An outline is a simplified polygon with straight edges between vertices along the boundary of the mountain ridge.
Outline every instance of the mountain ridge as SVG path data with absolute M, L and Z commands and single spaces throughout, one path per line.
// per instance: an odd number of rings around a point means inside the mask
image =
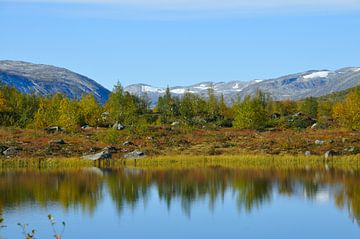
M 213 88 L 216 96 L 224 95 L 225 100 L 230 103 L 238 97 L 242 98 L 247 95 L 253 95 L 258 89 L 271 94 L 272 98 L 276 100 L 282 100 L 286 99 L 297 100 L 312 96 L 317 97 L 348 89 L 360 85 L 360 67 L 346 67 L 333 71 L 325 69 L 321 70 L 311 70 L 287 75 L 271 79 L 244 81 L 216 82 L 209 82 L 205 81 L 187 86 L 180 86 L 170 87 L 170 91 L 173 95 L 181 97 L 186 92 L 198 94 L 206 97 L 209 88 Z M 125 87 L 125 90 L 133 94 L 140 96 L 146 95 L 152 101 L 152 105 L 156 105 L 157 98 L 165 93 L 165 87 L 156 87 L 146 84 L 133 84 Z
M 110 91 L 105 88 L 95 81 L 85 76 L 61 67 L 43 64 L 38 64 L 22 61 L 0 60 L 0 82 L 7 85 L 12 86 L 24 93 L 34 93 L 38 95 L 51 95 L 57 93 L 61 93 L 72 99 L 79 99 L 84 94 L 92 93 L 100 103 L 105 103 L 108 98 Z
M 187 86 L 178 86 L 170 87 L 170 92 L 175 96 L 180 97 L 187 92 L 193 93 L 205 97 L 207 96 L 209 88 L 213 88 L 216 96 L 224 95 L 226 102 L 230 104 L 238 97 L 242 98 L 247 95 L 253 95 L 258 89 L 271 94 L 273 99 L 278 100 L 288 99 L 295 100 L 301 99 L 312 96 L 317 97 L 348 89 L 360 85 L 360 67 L 346 67 L 336 70 L 311 70 L 269 79 L 259 79 L 247 81 L 241 81 L 217 82 L 205 81 Z M 20 91 L 24 93 L 34 93 L 40 95 L 51 95 L 57 93 L 61 93 L 72 99 L 78 99 L 84 94 L 92 93 L 101 104 L 105 103 L 108 98 L 110 91 L 105 88 L 95 81 L 85 76 L 64 68 L 43 64 L 35 64 L 23 61 L 0 60 L 0 82 L 17 88 Z M 157 87 L 147 84 L 140 84 L 127 85 L 124 90 L 132 94 L 139 96 L 147 96 L 151 102 L 151 106 L 155 106 L 159 96 L 165 95 L 166 87 Z

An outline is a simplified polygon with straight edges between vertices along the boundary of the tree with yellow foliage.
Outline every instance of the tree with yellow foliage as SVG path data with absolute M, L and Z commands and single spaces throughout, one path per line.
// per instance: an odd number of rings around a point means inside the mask
M 7 108 L 6 105 L 6 100 L 4 95 L 1 91 L 0 93 L 0 112 L 5 112 Z
M 269 119 L 267 109 L 268 109 L 268 105 L 270 101 L 270 96 L 262 91 L 257 91 L 254 97 L 246 96 L 243 101 L 239 102 L 234 106 L 235 110 L 235 117 L 232 125 L 236 128 L 245 129 L 262 129 L 266 127 L 268 123 Z
M 59 125 L 63 127 L 67 130 L 74 131 L 80 126 L 81 118 L 80 109 L 76 100 L 71 100 L 67 98 L 64 98 L 60 103 L 59 113 L 59 117 L 58 121 Z
M 356 130 L 360 130 L 360 87 L 357 87 L 349 93 L 344 101 L 342 102 L 337 103 L 333 108 L 333 116 L 335 120 L 343 126 L 349 129 Z
M 82 120 L 84 121 L 82 122 L 91 126 L 99 126 L 101 122 L 101 115 L 103 111 L 102 107 L 100 106 L 95 98 L 93 94 L 88 94 L 83 96 L 79 102 L 80 111 Z
M 49 98 L 41 98 L 40 100 L 38 109 L 36 113 L 35 112 L 34 120 L 33 124 L 35 128 L 40 128 L 57 125 L 58 124 L 60 104 L 64 98 L 65 97 L 60 94 L 56 94 Z

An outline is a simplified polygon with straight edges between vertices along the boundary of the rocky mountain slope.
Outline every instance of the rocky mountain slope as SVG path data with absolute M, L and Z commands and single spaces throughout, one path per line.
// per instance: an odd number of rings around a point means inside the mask
M 26 93 L 34 93 L 40 95 L 51 95 L 57 93 L 62 93 L 72 99 L 79 98 L 84 94 L 91 93 L 96 97 L 99 102 L 104 103 L 108 98 L 110 91 L 103 87 L 95 81 L 66 69 L 48 65 L 39 64 L 35 64 L 19 61 L 0 61 L 0 83 L 15 87 L 20 91 Z
M 197 94 L 206 97 L 209 88 L 213 88 L 217 96 L 223 95 L 229 104 L 238 97 L 243 97 L 247 95 L 253 95 L 258 89 L 271 94 L 273 99 L 291 99 L 295 100 L 313 96 L 317 97 L 348 89 L 352 87 L 360 85 L 360 67 L 349 67 L 333 71 L 327 70 L 315 70 L 303 72 L 266 80 L 239 81 L 223 82 L 216 83 L 212 82 L 204 82 L 188 86 L 179 86 L 170 88 L 172 95 L 181 97 L 184 93 L 189 92 Z M 10 85 L 25 93 L 35 93 L 41 95 L 49 95 L 60 92 L 71 98 L 79 98 L 82 94 L 92 93 L 102 104 L 107 100 L 110 92 L 95 81 L 66 69 L 48 65 L 35 64 L 19 61 L 0 61 L 0 83 Z M 126 91 L 139 96 L 147 95 L 151 102 L 152 106 L 156 105 L 159 96 L 164 95 L 166 87 L 156 87 L 144 84 L 135 84 L 125 87 Z
M 291 99 L 295 100 L 305 98 L 311 96 L 320 96 L 347 89 L 355 86 L 360 85 L 360 68 L 354 67 L 347 67 L 335 71 L 325 70 L 315 70 L 284 76 L 278 78 L 265 80 L 255 80 L 246 82 L 242 81 L 235 81 L 224 83 L 203 82 L 195 85 L 180 87 L 174 87 L 170 88 L 172 94 L 176 96 L 180 96 L 187 92 L 195 93 L 206 96 L 208 91 L 208 88 L 213 87 L 215 94 L 219 96 L 223 94 L 227 102 L 230 103 L 239 96 L 242 97 L 254 94 L 258 89 L 271 94 L 272 98 L 277 99 Z M 133 94 L 140 95 L 147 95 L 153 103 L 151 104 L 156 104 L 157 98 L 165 93 L 165 87 L 158 87 L 142 84 L 138 84 L 134 85 L 130 85 L 124 89 Z

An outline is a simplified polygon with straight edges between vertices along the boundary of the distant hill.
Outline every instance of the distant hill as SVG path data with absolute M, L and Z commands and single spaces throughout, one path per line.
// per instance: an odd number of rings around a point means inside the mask
M 96 82 L 82 75 L 78 74 L 66 69 L 48 65 L 36 64 L 20 61 L 9 61 L 0 61 L 0 83 L 15 87 L 20 91 L 24 93 L 34 93 L 40 95 L 51 95 L 57 93 L 61 93 L 72 99 L 78 99 L 84 94 L 92 93 L 100 103 L 105 103 L 110 93 L 111 92 Z
M 356 86 L 345 90 L 336 92 L 326 95 L 318 97 L 318 100 L 323 101 L 337 102 L 340 101 L 344 100 L 349 93 L 353 90 L 354 90 L 360 86 Z
M 312 96 L 317 97 L 329 94 L 335 92 L 342 91 L 352 87 L 360 85 L 360 67 L 347 67 L 335 71 L 325 70 L 314 70 L 283 76 L 278 78 L 265 80 L 239 81 L 235 81 L 224 83 L 204 82 L 188 86 L 180 86 L 170 88 L 172 94 L 176 96 L 180 96 L 187 92 L 193 93 L 206 96 L 207 92 L 211 86 L 214 90 L 215 94 L 219 96 L 223 94 L 227 102 L 230 103 L 239 96 L 243 97 L 247 95 L 253 95 L 258 89 L 270 93 L 274 100 L 288 99 L 297 100 Z M 135 95 L 147 95 L 151 100 L 153 105 L 156 104 L 158 97 L 165 93 L 165 87 L 158 87 L 142 84 L 134 84 L 124 89 Z
M 226 101 L 230 103 L 238 97 L 243 97 L 247 95 L 253 95 L 258 89 L 271 94 L 272 98 L 276 100 L 288 99 L 297 100 L 312 96 L 317 97 L 333 94 L 327 97 L 341 97 L 346 94 L 346 90 L 360 85 L 360 67 L 349 67 L 333 71 L 327 70 L 313 70 L 284 76 L 277 78 L 265 80 L 240 81 L 222 82 L 217 83 L 211 82 L 204 82 L 187 86 L 170 87 L 172 95 L 181 97 L 184 93 L 189 92 L 206 97 L 209 88 L 213 88 L 214 92 L 217 96 L 224 95 Z M 81 95 L 90 93 L 94 94 L 100 103 L 104 103 L 108 98 L 110 92 L 95 81 L 66 69 L 48 65 L 39 64 L 35 64 L 19 61 L 0 61 L 0 83 L 16 87 L 20 91 L 26 93 L 34 93 L 40 95 L 51 95 L 59 92 L 73 99 L 82 97 Z M 165 87 L 157 87 L 144 84 L 135 84 L 125 87 L 125 90 L 132 94 L 140 96 L 146 95 L 151 101 L 152 106 L 156 105 L 159 96 L 165 95 Z

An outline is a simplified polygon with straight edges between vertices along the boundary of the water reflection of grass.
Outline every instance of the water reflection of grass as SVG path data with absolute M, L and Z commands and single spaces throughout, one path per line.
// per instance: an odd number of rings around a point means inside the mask
M 24 168 L 50 168 L 48 169 L 54 168 L 52 169 L 61 168 L 75 168 L 73 169 L 92 166 L 95 165 L 93 161 L 84 160 L 77 158 L 54 158 L 44 159 L 24 158 L 13 158 L 9 159 L 1 159 L 0 162 L 0 169 L 3 168 L 9 169 Z

